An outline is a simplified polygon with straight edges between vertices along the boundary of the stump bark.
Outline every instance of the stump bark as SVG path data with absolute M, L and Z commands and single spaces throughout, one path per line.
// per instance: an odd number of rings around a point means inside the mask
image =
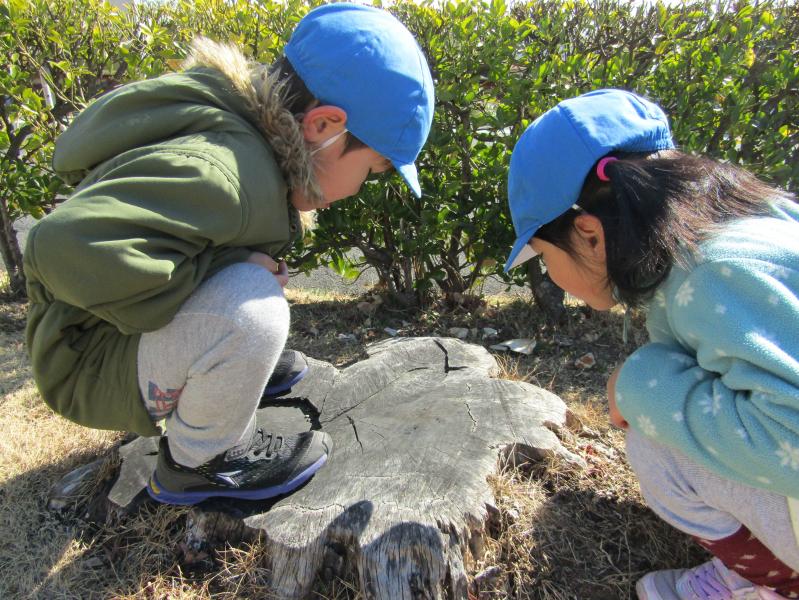
M 530 384 L 493 378 L 497 362 L 483 347 L 448 338 L 392 338 L 368 347 L 369 359 L 339 370 L 328 363 L 312 360 L 309 374 L 284 398 L 273 401 L 258 411 L 258 420 L 270 429 L 295 430 L 321 428 L 332 436 L 335 446 L 327 464 L 302 489 L 275 501 L 255 503 L 215 500 L 198 505 L 190 515 L 188 544 L 195 549 L 212 542 L 260 539 L 270 563 L 270 587 L 276 597 L 299 598 L 308 594 L 315 579 L 356 574 L 366 599 L 467 598 L 466 564 L 481 554 L 487 521 L 495 503 L 486 477 L 499 472 L 505 460 L 533 460 L 556 453 L 575 463 L 582 461 L 563 448 L 554 432 L 565 425 L 569 415 L 565 404 L 556 396 Z M 157 440 L 141 438 L 120 448 L 121 472 L 108 497 L 118 507 L 130 507 L 143 498 L 142 491 L 155 464 Z

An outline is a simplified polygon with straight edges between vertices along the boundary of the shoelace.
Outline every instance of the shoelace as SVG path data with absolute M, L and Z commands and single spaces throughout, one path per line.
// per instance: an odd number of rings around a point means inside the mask
M 271 458 L 282 447 L 283 441 L 283 436 L 265 432 L 259 427 L 255 432 L 250 448 L 253 452 L 253 456 L 258 456 L 263 452 L 266 458 Z
M 726 584 L 720 580 L 717 571 L 712 563 L 709 562 L 693 569 L 687 576 L 687 583 L 690 589 L 696 596 L 700 600 L 730 600 L 734 597 Z

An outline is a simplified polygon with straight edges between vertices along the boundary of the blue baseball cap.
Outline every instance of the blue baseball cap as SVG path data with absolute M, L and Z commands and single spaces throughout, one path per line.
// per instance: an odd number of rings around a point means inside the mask
M 571 208 L 577 201 L 589 171 L 598 160 L 614 151 L 637 152 L 652 152 L 674 147 L 666 115 L 657 105 L 631 92 L 615 89 L 601 89 L 563 101 L 536 119 L 521 136 L 512 153 L 508 178 L 509 205 L 517 238 L 505 266 L 505 273 L 536 255 L 528 243 L 539 228 L 552 221 Z
M 434 87 L 427 61 L 412 34 L 390 13 L 374 7 L 347 3 L 336 3 L 322 6 L 311 11 L 299 22 L 284 50 L 286 57 L 312 94 L 323 103 L 341 107 L 347 114 L 347 129 L 367 145 L 390 160 L 418 198 L 421 194 L 415 161 L 429 134 L 434 113 Z

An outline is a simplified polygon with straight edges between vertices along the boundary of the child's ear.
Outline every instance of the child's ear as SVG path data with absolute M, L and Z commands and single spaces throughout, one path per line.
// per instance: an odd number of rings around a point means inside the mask
M 577 235 L 585 242 L 584 247 L 585 251 L 595 258 L 604 262 L 606 258 L 604 229 L 600 220 L 596 216 L 586 213 L 582 213 L 575 217 L 574 226 Z
M 340 132 L 346 127 L 347 115 L 345 111 L 339 107 L 328 105 L 322 105 L 313 108 L 305 113 L 302 122 L 303 134 L 306 141 L 312 143 L 320 143 Z

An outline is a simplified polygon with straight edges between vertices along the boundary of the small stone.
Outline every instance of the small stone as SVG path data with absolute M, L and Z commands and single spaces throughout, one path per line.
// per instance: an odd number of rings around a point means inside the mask
M 596 363 L 595 355 L 590 352 L 585 354 L 578 358 L 575 362 L 575 366 L 586 369 L 592 368 Z
M 507 340 L 498 345 L 507 347 L 508 350 L 527 355 L 531 355 L 537 344 L 536 340 L 529 338 L 520 338 L 516 339 Z
M 98 568 L 104 566 L 103 560 L 99 557 L 91 557 L 83 562 L 83 566 L 90 568 Z
M 336 338 L 342 341 L 349 342 L 353 342 L 357 341 L 357 337 L 353 334 L 349 333 L 347 334 L 343 333 L 339 333 Z
M 101 458 L 77 468 L 64 476 L 51 487 L 49 494 L 48 503 L 47 505 L 49 509 L 57 512 L 63 511 L 75 503 L 81 497 L 81 491 L 87 484 L 91 480 L 96 477 L 105 461 Z
M 466 339 L 469 334 L 469 329 L 462 327 L 450 327 L 448 331 L 450 335 L 459 339 Z
M 498 331 L 496 329 L 489 327 L 484 327 L 482 330 L 482 334 L 484 339 L 488 339 L 496 337 L 498 335 Z
M 505 352 L 509 351 L 509 347 L 503 344 L 494 344 L 496 345 L 491 345 L 489 348 L 492 350 L 501 352 Z
M 389 327 L 385 327 L 383 331 L 392 337 L 396 337 L 399 333 L 398 330 Z

